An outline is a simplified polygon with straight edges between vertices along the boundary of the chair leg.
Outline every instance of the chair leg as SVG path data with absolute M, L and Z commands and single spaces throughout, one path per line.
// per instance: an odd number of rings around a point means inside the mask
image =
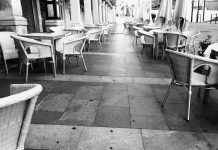
M 79 66 L 78 60 L 78 56 L 76 56 L 77 66 Z
M 63 74 L 65 74 L 65 59 L 63 55 Z
M 136 37 L 135 39 L 134 37 L 132 45 L 133 43 L 134 45 L 135 41 Z
M 22 69 L 22 63 L 23 65 L 22 61 L 20 61 L 19 72 L 19 77 L 21 75 Z
M 152 50 L 153 54 L 152 52 L 153 56 L 153 60 L 155 57 L 155 48 L 156 47 L 152 46 Z
M 8 76 L 8 71 L 7 62 L 5 59 L 4 62 L 6 73 Z
M 30 64 L 28 60 L 26 63 L 26 75 L 25 80 L 27 83 L 28 79 L 28 75 L 29 71 L 28 73 L 29 69 L 29 64 Z
M 138 38 L 136 36 L 136 46 L 137 44 L 137 40 Z
M 43 64 L 45 73 L 47 72 L 45 60 L 43 60 Z
M 204 94 L 203 103 L 206 104 L 208 103 L 209 94 L 210 90 L 209 89 L 205 89 Z
M 164 106 L 167 100 L 172 88 L 173 88 L 174 83 L 173 79 L 170 84 L 166 94 L 163 101 L 162 102 L 161 107 L 164 108 Z
M 141 56 L 143 54 L 144 48 L 146 46 L 143 45 L 141 52 Z
M 188 92 L 188 104 L 187 117 L 187 121 L 191 120 L 190 119 L 190 114 L 191 100 L 192 91 L 192 87 L 193 86 L 189 85 Z
M 81 53 L 81 57 L 85 68 L 86 73 L 87 72 L 87 68 L 82 54 Z
M 99 43 L 100 47 L 100 48 L 102 52 L 102 46 L 100 41 Z
M 53 72 L 55 78 L 56 76 L 56 65 L 57 67 L 56 62 L 54 59 L 53 66 Z

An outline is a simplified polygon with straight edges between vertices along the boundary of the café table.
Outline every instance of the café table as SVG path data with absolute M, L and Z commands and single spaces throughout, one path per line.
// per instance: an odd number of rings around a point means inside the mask
M 70 31 L 71 33 L 74 32 L 80 33 L 86 31 L 85 28 L 81 27 L 76 27 L 78 26 L 75 27 L 65 28 L 64 31 Z
M 143 28 L 145 31 L 149 31 L 157 29 L 162 29 L 162 27 L 158 26 L 143 26 Z

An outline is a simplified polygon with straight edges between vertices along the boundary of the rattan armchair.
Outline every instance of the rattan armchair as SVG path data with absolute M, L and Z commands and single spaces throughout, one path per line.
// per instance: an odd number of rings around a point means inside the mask
M 169 87 L 166 95 L 163 101 L 161 106 L 164 107 L 171 90 L 174 86 L 181 85 L 185 88 L 188 94 L 188 99 L 187 120 L 191 119 L 190 118 L 191 97 L 192 93 L 192 87 L 200 87 L 207 88 L 218 83 L 218 61 L 207 58 L 185 53 L 183 53 L 167 49 L 165 51 L 168 58 L 172 76 L 172 80 Z M 195 70 L 202 66 L 206 66 L 207 69 L 208 67 L 208 73 L 204 75 L 202 74 L 196 73 Z
M 195 53 L 195 47 L 196 41 L 199 36 L 201 33 L 200 31 L 196 31 L 190 30 L 191 31 L 186 31 L 182 33 L 188 37 L 187 40 L 186 45 L 186 49 L 190 52 L 192 52 L 192 50 L 195 55 L 196 51 Z
M 143 28 L 135 26 L 133 26 L 133 30 L 134 34 L 135 38 L 134 36 L 133 45 L 135 41 L 136 46 L 137 45 L 137 41 L 140 37 L 140 33 L 139 35 L 138 30 L 143 30 Z
M 61 53 L 63 62 L 63 74 L 65 74 L 65 63 L 66 57 L 67 55 L 70 61 L 70 56 L 72 56 L 76 57 L 77 63 L 78 66 L 78 57 L 81 57 L 82 60 L 85 68 L 85 71 L 87 71 L 87 66 L 86 68 L 85 60 L 84 60 L 82 52 L 83 52 L 85 43 L 86 43 L 87 37 L 85 34 L 78 34 L 74 35 L 68 36 L 56 41 L 56 48 L 57 52 Z
M 9 36 L 14 35 L 17 33 L 11 32 L 0 32 L 0 49 L 2 53 L 3 58 L 6 72 L 7 75 L 8 73 L 8 71 L 7 60 L 10 59 L 18 58 L 19 57 L 18 55 L 18 51 L 15 47 L 14 39 L 13 39 Z
M 146 31 L 140 30 L 138 30 L 139 35 L 141 39 L 141 42 L 143 46 L 141 53 L 142 55 L 143 53 L 143 52 L 147 46 L 151 46 L 152 54 L 154 59 L 155 53 L 155 36 L 153 34 Z
M 90 30 L 87 32 L 88 38 L 89 48 L 91 43 L 91 42 L 95 42 L 100 46 L 101 52 L 102 50 L 101 39 L 103 32 L 103 30 L 101 29 L 92 29 L 94 30 Z
M 20 63 L 19 75 L 21 74 L 22 68 L 22 66 L 23 62 L 26 66 L 26 76 L 25 80 L 27 83 L 28 79 L 28 74 L 29 66 L 33 61 L 40 60 L 40 58 L 43 62 L 45 71 L 46 71 L 46 66 L 45 61 L 47 58 L 51 58 L 51 61 L 48 62 L 51 62 L 53 65 L 53 73 L 55 78 L 56 76 L 56 69 L 54 52 L 53 47 L 52 45 L 48 43 L 44 43 L 36 40 L 23 37 L 16 35 L 11 35 L 12 38 L 16 41 L 20 48 L 20 52 L 19 50 L 21 60 Z
M 108 42 L 111 37 L 112 26 L 107 25 L 103 27 L 102 26 L 103 31 L 102 35 L 103 37 L 103 39 L 104 41 L 106 36 L 107 38 L 107 40 Z
M 168 32 L 164 33 L 165 44 L 165 48 L 177 51 L 181 51 L 183 49 L 185 51 L 187 39 L 187 36 L 183 34 L 174 32 Z
M 13 84 L 10 88 L 10 96 L 2 98 L 0 98 L 0 140 L 1 150 L 24 150 L 24 145 L 25 141 L 31 121 L 37 99 L 42 90 L 42 86 L 38 84 Z
M 58 33 L 62 33 L 66 35 L 64 36 L 68 36 L 71 35 L 71 32 L 67 31 L 64 30 L 64 27 L 50 27 L 49 29 L 53 32 Z

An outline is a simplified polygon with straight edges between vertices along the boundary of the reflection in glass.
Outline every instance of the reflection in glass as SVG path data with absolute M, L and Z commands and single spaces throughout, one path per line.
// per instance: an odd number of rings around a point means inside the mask
M 54 17 L 54 11 L 53 4 L 47 4 L 48 16 L 49 17 Z

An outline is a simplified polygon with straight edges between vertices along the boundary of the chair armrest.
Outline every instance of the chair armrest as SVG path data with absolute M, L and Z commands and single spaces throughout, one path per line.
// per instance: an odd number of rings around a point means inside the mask
M 211 84 L 218 84 L 218 61 L 216 60 L 215 60 L 208 58 L 197 56 L 195 60 L 195 67 L 194 67 L 195 69 L 201 67 L 201 66 L 205 66 L 204 68 L 206 72 L 206 83 Z

